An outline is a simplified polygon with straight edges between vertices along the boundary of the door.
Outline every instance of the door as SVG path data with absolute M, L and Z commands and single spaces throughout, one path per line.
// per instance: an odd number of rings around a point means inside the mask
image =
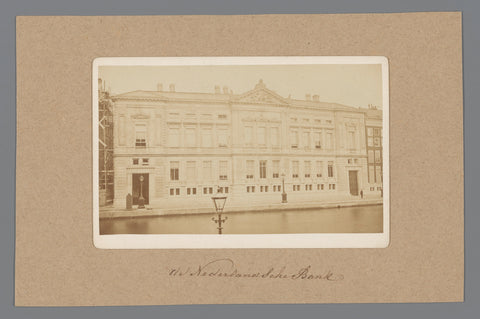
M 132 195 L 133 205 L 138 205 L 138 200 L 140 197 L 140 193 L 142 193 L 144 200 L 144 204 L 149 204 L 149 174 L 145 173 L 141 174 L 132 174 Z M 142 178 L 143 176 L 143 180 L 142 182 Z
M 356 196 L 358 196 L 358 171 L 349 171 L 349 178 L 350 194 Z

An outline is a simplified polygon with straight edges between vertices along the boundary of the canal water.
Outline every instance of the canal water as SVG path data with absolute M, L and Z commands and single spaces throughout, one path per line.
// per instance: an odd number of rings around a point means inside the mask
M 275 234 L 298 233 L 378 233 L 383 231 L 383 205 L 367 206 L 321 209 L 311 209 L 257 212 L 243 212 L 224 214 L 228 218 L 223 227 L 223 234 Z M 212 220 L 213 214 L 197 214 L 195 215 L 179 215 L 144 217 L 105 219 L 100 219 L 100 234 L 217 234 L 216 224 Z

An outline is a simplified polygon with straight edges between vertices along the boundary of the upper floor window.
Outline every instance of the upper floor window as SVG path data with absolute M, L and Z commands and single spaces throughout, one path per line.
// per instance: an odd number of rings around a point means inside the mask
M 145 148 L 146 146 L 146 125 L 135 125 L 135 147 L 138 148 Z
M 314 140 L 315 148 L 317 149 L 321 149 L 321 133 L 319 132 L 314 132 L 313 136 Z
M 218 146 L 221 147 L 227 147 L 228 143 L 228 130 L 223 128 L 218 130 Z
M 212 176 L 212 161 L 204 161 L 203 164 L 203 179 L 206 180 L 211 180 Z
M 292 177 L 294 178 L 298 178 L 299 172 L 299 161 L 292 161 Z
M 179 147 L 180 145 L 180 128 L 178 127 L 169 127 L 168 132 L 168 145 L 171 147 Z
M 304 171 L 304 176 L 307 178 L 311 177 L 311 162 L 309 161 L 305 161 L 304 163 L 304 167 L 305 173 Z
M 258 144 L 263 146 L 266 145 L 266 137 L 265 132 L 266 134 L 266 128 L 264 127 L 258 127 L 257 131 L 258 137 Z
M 222 180 L 227 180 L 228 178 L 228 162 L 226 161 L 220 161 L 219 166 L 220 164 L 219 171 L 219 179 Z
M 266 160 L 262 160 L 258 163 L 260 163 L 259 168 L 260 166 L 260 178 L 266 178 L 267 172 L 266 174 L 267 170 L 267 162 Z
M 187 161 L 187 179 L 188 181 L 192 181 L 196 179 L 196 162 L 194 161 Z
M 305 148 L 310 148 L 310 132 L 303 132 L 303 138 L 302 136 L 303 141 L 302 141 Z
M 245 136 L 245 143 L 248 144 L 253 144 L 253 127 L 251 126 L 245 126 L 244 130 Z
M 179 162 L 177 161 L 174 161 L 170 162 L 170 180 L 174 181 L 175 180 L 179 180 Z
M 247 160 L 246 163 L 246 178 L 249 179 L 253 179 L 254 177 L 254 161 L 252 160 Z
M 272 163 L 272 169 L 273 173 L 272 177 L 275 178 L 279 178 L 280 165 L 280 161 L 278 160 L 273 160 Z
M 291 148 L 298 148 L 299 140 L 299 135 L 298 131 L 294 130 L 292 131 L 291 132 Z
M 321 161 L 317 161 L 316 164 L 316 176 L 318 177 L 322 177 L 323 173 L 323 162 Z
M 185 138 L 186 146 L 189 147 L 195 147 L 196 145 L 196 132 L 195 128 L 191 127 L 187 127 L 185 130 Z
M 330 161 L 328 163 L 328 177 L 332 177 L 334 176 L 333 167 L 333 163 L 334 162 Z
M 279 146 L 279 129 L 278 127 L 275 127 L 271 128 L 271 145 L 275 147 L 278 146 Z
M 202 136 L 201 134 L 202 140 L 202 146 L 205 147 L 212 147 L 212 128 L 208 127 L 204 127 L 206 128 L 202 128 Z

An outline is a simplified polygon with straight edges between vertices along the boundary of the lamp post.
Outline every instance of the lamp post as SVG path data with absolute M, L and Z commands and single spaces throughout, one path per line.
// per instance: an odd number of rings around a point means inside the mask
M 285 191 L 285 186 L 284 182 L 285 178 L 285 173 L 283 173 L 281 174 L 282 178 L 282 203 L 287 203 L 287 193 Z
M 141 208 L 145 208 L 145 204 L 144 206 L 145 200 L 143 196 L 143 187 L 144 177 L 142 174 L 139 178 L 140 184 L 140 196 L 138 200 L 139 201 L 138 206 L 139 210 Z
M 213 203 L 214 201 L 215 208 L 217 215 L 217 217 L 212 217 L 212 221 L 214 221 L 218 225 L 217 230 L 218 228 L 218 234 L 222 234 L 222 223 L 223 223 L 228 219 L 226 216 L 222 219 L 222 214 L 225 204 L 227 197 L 228 196 L 219 195 L 218 191 L 216 195 L 212 197 Z

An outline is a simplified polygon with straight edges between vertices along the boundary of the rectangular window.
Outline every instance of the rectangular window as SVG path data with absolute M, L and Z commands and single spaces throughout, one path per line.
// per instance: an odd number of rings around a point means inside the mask
M 373 147 L 373 137 L 368 137 L 368 142 L 367 143 L 368 147 Z
M 263 146 L 266 145 L 266 128 L 264 127 L 258 127 L 257 131 L 258 139 L 258 144 Z
M 143 158 L 142 161 L 142 165 L 144 166 L 148 166 L 149 162 L 149 159 L 147 158 Z
M 253 127 L 251 126 L 245 126 L 244 130 L 245 136 L 245 142 L 248 146 L 249 145 L 253 144 Z
M 334 176 L 333 169 L 333 162 L 329 161 L 328 164 L 328 177 L 332 177 Z
M 374 163 L 374 151 L 372 150 L 368 150 L 368 163 Z
M 321 149 L 321 133 L 319 132 L 314 132 L 314 136 L 313 134 L 315 147 L 317 149 Z
M 311 176 L 311 162 L 309 161 L 305 161 L 304 164 L 304 171 L 305 169 L 304 173 L 306 178 L 312 177 Z
M 382 158 L 380 150 L 375 150 L 375 163 L 382 163 Z
M 177 162 L 170 162 L 170 180 L 174 181 L 175 180 L 179 180 L 179 162 L 175 161 Z
M 227 115 L 225 114 L 219 114 L 218 117 L 218 119 L 227 119 Z
M 271 144 L 274 148 L 275 147 L 279 146 L 279 129 L 278 127 L 275 127 L 271 128 Z
M 369 127 L 367 129 L 367 136 L 373 136 L 373 128 Z
M 187 180 L 190 181 L 196 180 L 196 162 L 194 161 L 187 161 Z
M 174 194 L 174 189 L 172 188 L 170 188 L 169 192 L 170 190 L 170 196 L 173 196 Z
M 208 194 L 208 187 L 204 187 L 203 190 L 203 194 Z
M 273 160 L 272 162 L 273 178 L 279 178 L 280 165 L 280 161 L 278 160 Z
M 186 128 L 185 132 L 186 136 L 185 135 L 186 141 L 186 146 L 189 147 L 195 147 L 196 145 L 196 132 L 195 128 Z
M 168 146 L 171 147 L 179 147 L 180 145 L 180 129 L 177 127 L 170 127 L 168 130 Z
M 379 137 L 375 137 L 374 140 L 374 146 L 377 147 L 381 147 L 381 138 Z
M 227 129 L 219 129 L 218 132 L 218 146 L 221 147 L 227 147 L 228 143 L 228 133 Z
M 326 148 L 328 149 L 332 149 L 333 147 L 333 137 L 332 133 L 327 133 L 326 136 Z
M 375 174 L 374 167 L 373 165 L 369 165 L 368 168 L 368 179 L 369 183 L 375 183 Z
M 146 146 L 146 125 L 135 125 L 135 147 L 138 148 L 145 148 Z
M 246 163 L 246 178 L 249 179 L 253 179 L 254 177 L 254 161 L 252 160 L 247 160 Z
M 302 141 L 304 147 L 308 149 L 309 147 L 310 149 L 310 133 L 308 132 L 303 132 Z
M 176 189 L 176 195 L 180 195 L 180 188 L 176 188 L 175 191 Z
M 381 183 L 382 181 L 382 170 L 381 166 L 377 165 L 375 166 L 376 182 L 377 183 Z
M 260 163 L 260 178 L 266 178 L 267 165 L 267 161 L 263 160 L 262 160 L 258 163 Z
M 196 188 L 187 188 L 187 195 L 195 195 L 196 193 Z
M 138 165 L 139 163 L 139 159 L 138 158 L 134 158 L 132 162 L 133 162 L 133 165 Z
M 318 177 L 322 177 L 323 175 L 323 162 L 321 161 L 317 161 L 316 164 L 316 176 Z
M 299 172 L 299 161 L 292 161 L 292 177 L 294 178 L 298 178 Z
M 355 137 L 355 132 L 353 131 L 349 131 L 348 134 L 348 148 L 351 149 L 351 150 L 356 148 Z
M 291 148 L 298 148 L 299 139 L 299 135 L 298 131 L 294 130 L 295 131 L 291 131 Z
M 220 161 L 219 170 L 219 179 L 222 180 L 227 180 L 228 178 L 228 162 L 226 161 Z
M 180 189 L 178 188 L 170 188 L 169 193 L 170 191 L 170 196 L 176 196 L 180 195 Z
M 202 128 L 201 132 L 202 144 L 203 147 L 212 147 L 212 129 L 210 128 Z
M 212 162 L 210 161 L 204 161 L 203 164 L 203 173 L 202 175 L 204 180 L 211 180 L 212 178 Z
M 374 128 L 374 136 L 381 136 L 380 129 L 381 128 Z

